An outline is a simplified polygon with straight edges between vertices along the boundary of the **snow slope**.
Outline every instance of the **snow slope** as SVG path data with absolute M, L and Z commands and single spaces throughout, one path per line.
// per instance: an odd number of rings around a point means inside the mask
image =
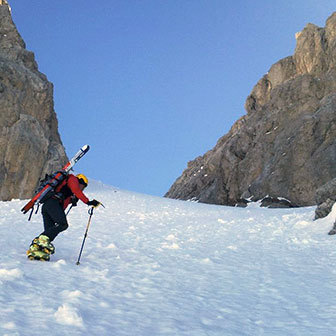
M 336 273 L 334 262 L 336 257 L 335 238 L 327 235 L 336 215 L 336 206 L 329 217 L 313 222 L 314 208 L 286 209 L 266 209 L 253 206 L 244 209 L 184 202 L 137 194 L 94 183 L 87 192 L 88 196 L 102 201 L 106 207 L 95 209 L 80 265 L 76 264 L 88 218 L 87 207 L 83 203 L 69 213 L 69 229 L 55 239 L 56 252 L 49 263 L 26 260 L 25 252 L 32 239 L 43 230 L 41 215 L 34 215 L 31 222 L 19 212 L 25 201 L 0 202 L 0 286 L 0 335 L 126 335 L 130 336 L 177 335 L 331 335 L 336 333 L 335 315 Z

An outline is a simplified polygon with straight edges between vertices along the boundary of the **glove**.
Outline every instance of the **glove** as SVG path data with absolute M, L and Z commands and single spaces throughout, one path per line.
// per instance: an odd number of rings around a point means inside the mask
M 71 203 L 73 207 L 77 206 L 78 198 L 76 196 L 72 196 L 71 199 Z
M 100 203 L 100 202 L 94 199 L 94 200 L 89 201 L 87 204 L 87 205 L 91 206 L 96 207 L 101 204 Z

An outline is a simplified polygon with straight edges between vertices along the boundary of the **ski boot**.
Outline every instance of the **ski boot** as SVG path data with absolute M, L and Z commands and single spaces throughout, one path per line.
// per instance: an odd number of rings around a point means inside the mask
M 27 255 L 30 260 L 40 260 L 49 261 L 50 259 L 50 254 L 54 254 L 55 252 L 55 248 L 48 237 L 44 235 L 40 235 L 40 236 L 35 238 L 32 242 L 27 252 Z
M 55 249 L 54 245 L 50 242 L 50 238 L 49 237 L 44 235 L 40 235 L 40 236 L 34 239 L 32 243 L 38 245 L 42 251 L 43 251 L 49 254 L 53 254 L 55 253 Z
M 40 249 L 40 247 L 35 244 L 31 244 L 31 245 L 28 251 L 27 250 L 27 255 L 28 259 L 33 260 L 49 261 L 50 259 L 50 254 L 45 252 Z

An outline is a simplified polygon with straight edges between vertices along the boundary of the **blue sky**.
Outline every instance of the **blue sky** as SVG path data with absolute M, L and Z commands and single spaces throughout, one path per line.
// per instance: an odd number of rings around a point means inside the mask
M 34 52 L 40 69 L 54 85 L 55 110 L 58 117 L 60 134 L 67 153 L 71 157 L 84 143 L 91 146 L 90 152 L 78 164 L 76 171 L 120 188 L 160 196 L 164 194 L 187 166 L 187 162 L 211 149 L 220 137 L 227 133 L 235 121 L 245 113 L 244 104 L 253 87 L 275 62 L 282 58 L 293 54 L 295 49 L 295 33 L 302 30 L 309 21 L 321 27 L 336 8 L 334 1 L 330 1 L 224 0 L 66 0 L 51 1 L 31 0 L 9 0 L 14 21 L 29 50 Z

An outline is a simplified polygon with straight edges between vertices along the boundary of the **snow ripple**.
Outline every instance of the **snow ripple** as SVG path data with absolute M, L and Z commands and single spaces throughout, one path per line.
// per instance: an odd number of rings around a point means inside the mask
M 9 281 L 11 281 L 22 277 L 23 273 L 20 269 L 14 268 L 16 269 L 9 269 L 11 270 L 5 269 L 0 269 L 0 280 Z
M 79 327 L 83 327 L 83 320 L 81 316 L 79 314 L 77 309 L 68 304 L 63 304 L 65 305 L 60 306 L 54 315 L 57 322 L 61 324 L 67 325 L 71 325 Z

